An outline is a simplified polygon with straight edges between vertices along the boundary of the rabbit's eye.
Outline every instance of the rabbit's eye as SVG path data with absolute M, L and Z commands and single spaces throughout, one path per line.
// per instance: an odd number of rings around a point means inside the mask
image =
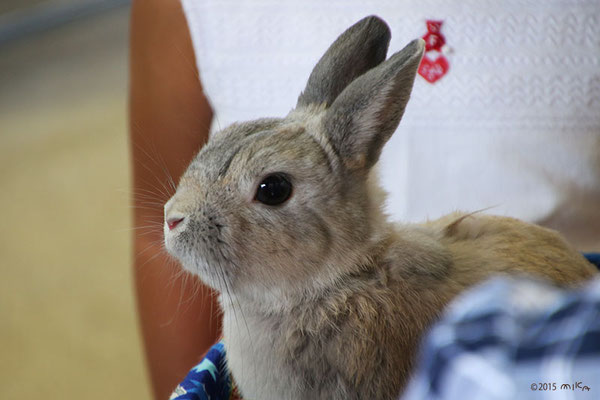
M 281 204 L 290 198 L 292 191 L 292 186 L 288 179 L 282 174 L 273 174 L 266 177 L 258 186 L 255 198 L 258 201 L 264 204 L 273 206 Z

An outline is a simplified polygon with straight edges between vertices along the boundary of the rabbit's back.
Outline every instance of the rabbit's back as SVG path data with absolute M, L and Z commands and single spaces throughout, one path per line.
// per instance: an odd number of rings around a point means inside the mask
M 521 273 L 547 280 L 561 286 L 572 286 L 587 280 L 597 273 L 596 269 L 557 232 L 540 226 L 524 222 L 513 218 L 487 215 L 477 213 L 469 214 L 457 212 L 425 224 L 428 228 L 433 228 L 440 242 L 451 253 L 453 268 L 453 278 L 464 286 L 468 286 L 495 274 L 502 273 Z

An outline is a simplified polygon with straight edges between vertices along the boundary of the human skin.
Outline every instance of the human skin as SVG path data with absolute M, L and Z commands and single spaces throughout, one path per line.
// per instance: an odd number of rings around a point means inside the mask
M 186 21 L 179 1 L 149 0 L 137 0 L 132 3 L 130 33 L 129 129 L 132 173 L 134 277 L 140 325 L 153 393 L 156 399 L 166 399 L 177 384 L 218 338 L 220 321 L 214 296 L 196 277 L 182 276 L 180 266 L 164 252 L 162 241 L 163 205 L 175 190 L 167 183 L 172 176 L 175 185 L 189 162 L 207 139 L 213 112 L 202 91 Z

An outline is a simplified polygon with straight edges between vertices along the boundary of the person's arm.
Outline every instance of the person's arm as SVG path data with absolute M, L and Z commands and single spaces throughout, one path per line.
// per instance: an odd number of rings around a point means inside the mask
M 132 4 L 130 41 L 130 143 L 133 171 L 134 232 L 133 239 L 135 256 L 134 271 L 139 314 L 154 395 L 156 399 L 166 399 L 179 381 L 217 339 L 219 324 L 214 296 L 194 276 L 183 277 L 177 264 L 166 256 L 162 244 L 163 205 L 174 191 L 168 182 L 167 173 L 176 181 L 196 152 L 207 139 L 213 111 L 203 94 L 196 68 L 192 45 L 185 18 L 179 1 L 139 0 Z

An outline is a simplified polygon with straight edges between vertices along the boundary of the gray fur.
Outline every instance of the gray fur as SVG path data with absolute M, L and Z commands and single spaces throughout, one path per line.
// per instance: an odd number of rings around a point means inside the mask
M 416 73 L 424 51 L 424 42 L 418 38 L 377 67 L 372 69 L 352 82 L 336 99 L 324 120 L 325 130 L 330 136 L 330 140 L 348 166 L 352 166 L 370 168 L 378 159 L 383 146 L 395 131 L 402 117 L 411 92 Z
M 314 68 L 309 78 L 305 89 L 298 99 L 297 107 L 303 107 L 313 104 L 318 105 L 322 104 L 331 105 L 335 99 L 350 82 L 367 71 L 385 60 L 391 35 L 389 28 L 385 22 L 376 16 L 369 16 L 359 21 L 347 30 L 333 43 Z
M 296 110 L 282 119 L 265 119 L 233 125 L 212 136 L 182 176 L 176 193 L 165 206 L 165 218 L 184 218 L 173 231 L 165 225 L 165 246 L 183 265 L 219 292 L 223 313 L 223 335 L 230 369 L 245 399 L 335 400 L 362 399 L 394 399 L 401 393 L 413 367 L 416 350 L 424 330 L 437 318 L 446 304 L 461 291 L 497 273 L 528 274 L 565 286 L 575 285 L 593 276 L 596 270 L 555 232 L 509 218 L 457 213 L 418 225 L 394 225 L 383 215 L 381 191 L 368 172 L 401 119 L 424 47 L 418 40 L 376 67 L 377 57 L 358 70 L 336 63 L 333 71 L 320 61 Z M 293 185 L 293 194 L 285 204 L 269 207 L 254 200 L 257 187 L 266 175 L 277 172 L 286 173 Z M 347 63 L 356 61 L 350 53 L 363 52 L 362 41 L 338 40 L 328 53 Z M 347 83 L 327 84 L 327 74 L 338 75 L 336 69 L 351 72 Z M 341 38 L 367 35 L 374 30 L 353 28 Z M 381 26 L 377 19 L 358 23 Z

